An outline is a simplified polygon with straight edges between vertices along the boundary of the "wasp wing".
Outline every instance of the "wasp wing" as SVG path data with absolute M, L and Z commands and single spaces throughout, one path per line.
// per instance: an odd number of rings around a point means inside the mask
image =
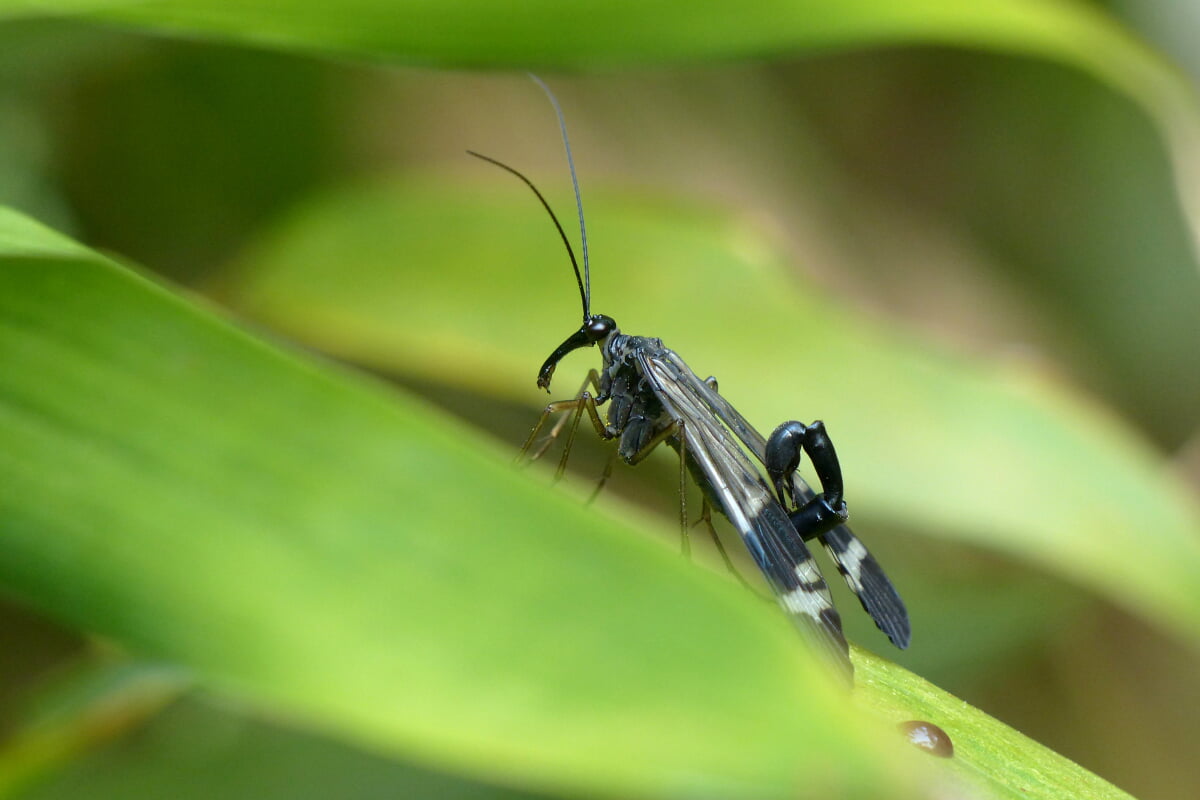
M 877 561 L 860 540 L 844 525 L 840 525 L 832 530 L 818 536 L 848 585 L 858 598 L 864 609 L 894 645 L 901 649 L 907 648 L 911 637 L 911 628 L 906 608 L 892 583 Z
M 911 628 L 907 611 L 894 586 L 875 558 L 847 525 L 843 524 L 818 537 L 850 588 L 881 631 L 901 650 L 907 647 L 911 637 Z M 711 410 L 743 443 L 761 463 L 765 463 L 766 441 L 758 431 L 727 401 L 707 383 L 696 381 L 699 385 L 696 391 Z M 797 473 L 792 476 L 795 495 L 802 501 L 810 500 L 816 494 Z M 675 370 L 684 369 L 694 376 L 682 361 L 672 353 Z
M 806 546 L 753 463 L 739 445 L 715 419 L 698 388 L 705 385 L 673 353 L 665 350 L 638 354 L 640 370 L 669 416 L 682 422 L 682 436 L 688 464 L 706 492 L 735 527 L 781 605 L 796 624 L 816 644 L 821 654 L 848 671 L 851 667 L 841 622 L 824 579 Z

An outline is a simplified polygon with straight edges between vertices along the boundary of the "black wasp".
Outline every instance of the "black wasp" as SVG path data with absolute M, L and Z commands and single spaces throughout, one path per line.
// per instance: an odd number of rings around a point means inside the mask
M 575 192 L 583 249 L 582 274 L 567 235 L 543 196 L 527 177 L 507 165 L 474 152 L 469 153 L 509 171 L 529 186 L 552 218 L 573 264 L 583 306 L 583 325 L 552 352 L 539 371 L 537 385 L 548 391 L 557 363 L 574 350 L 599 344 L 603 361 L 601 371 L 591 370 L 575 398 L 549 404 L 521 451 L 527 453 L 552 415 L 564 414 L 531 458 L 538 458 L 568 423 L 572 436 L 585 413 L 601 438 L 618 440 L 617 451 L 626 463 L 636 465 L 661 443 L 669 444 L 681 457 L 681 492 L 688 472 L 706 496 L 703 518 L 720 549 L 707 514 L 711 503 L 731 521 L 785 612 L 822 653 L 848 671 L 852 669 L 841 623 L 827 585 L 805 542 L 818 538 L 869 615 L 896 646 L 905 649 L 911 636 L 906 606 L 875 559 L 847 526 L 842 476 L 835 450 L 820 420 L 807 426 L 795 421 L 783 423 L 766 439 L 718 393 L 715 379 L 701 380 L 661 339 L 623 334 L 611 317 L 591 313 L 587 243 L 581 199 L 562 112 L 550 89 L 535 78 L 549 96 L 559 120 Z M 802 454 L 809 455 L 822 490 L 816 494 L 796 472 Z M 607 403 L 607 422 L 601 419 L 598 408 Z M 769 483 L 751 457 L 765 468 Z M 686 550 L 687 519 L 682 511 Z

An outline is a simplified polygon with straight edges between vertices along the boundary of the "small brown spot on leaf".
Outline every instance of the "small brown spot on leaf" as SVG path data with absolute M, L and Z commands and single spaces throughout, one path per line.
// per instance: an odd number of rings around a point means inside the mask
M 941 728 L 931 722 L 918 720 L 910 720 L 899 724 L 899 728 L 911 744 L 933 755 L 946 758 L 952 757 L 954 749 L 949 735 Z

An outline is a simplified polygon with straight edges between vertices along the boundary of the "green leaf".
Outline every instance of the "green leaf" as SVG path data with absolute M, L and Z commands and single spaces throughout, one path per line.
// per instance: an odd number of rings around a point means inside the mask
M 462 67 L 592 69 L 647 64 L 716 61 L 906 43 L 948 45 L 1048 59 L 1085 72 L 1140 106 L 1156 125 L 1173 160 L 1179 194 L 1194 246 L 1200 247 L 1200 111 L 1194 90 L 1172 65 L 1106 15 L 1087 4 L 1065 0 L 917 0 L 899 5 L 888 0 L 765 0 L 752 4 L 705 0 L 698 2 L 638 2 L 530 0 L 517 4 L 445 2 L 441 0 L 356 0 L 336 4 L 299 0 L 161 0 L 149 3 L 138 0 L 0 0 L 0 17 L 70 16 L 171 34 L 249 43 L 284 50 L 358 57 L 395 63 Z
M 627 333 L 660 336 L 702 376 L 717 375 L 725 396 L 764 430 L 785 419 L 822 417 L 837 443 L 859 532 L 877 521 L 979 545 L 1035 562 L 1171 629 L 1193 643 L 1200 641 L 1200 516 L 1189 494 L 1161 458 L 1102 408 L 1051 377 L 1019 364 L 985 364 L 942 352 L 899 331 L 885 330 L 789 275 L 760 232 L 733 214 L 668 201 L 590 191 L 588 196 L 593 260 L 594 311 L 612 314 Z M 408 178 L 335 192 L 302 208 L 249 254 L 221 290 L 236 306 L 303 342 L 378 369 L 445 383 L 494 397 L 541 403 L 533 386 L 536 368 L 555 345 L 578 325 L 578 299 L 560 244 L 533 201 L 521 205 L 522 187 Z M 572 393 L 596 356 L 585 350 L 559 365 L 555 395 Z
M 189 666 L 205 683 L 248 696 L 372 748 L 501 781 L 614 795 L 793 796 L 800 785 L 812 796 L 905 794 L 907 768 L 877 744 L 816 667 L 779 614 L 633 530 L 634 514 L 599 514 L 510 466 L 511 450 L 496 447 L 412 397 L 268 346 L 203 309 L 8 210 L 0 210 L 0 556 L 0 582 L 5 592 L 76 627 L 114 638 L 136 653 Z
M 32 800 L 63 798 L 189 797 L 260 798 L 264 786 L 286 786 L 290 797 L 382 797 L 407 796 L 500 797 L 516 799 L 522 795 L 400 765 L 334 742 L 257 719 L 251 711 L 226 701 L 214 704 L 194 695 L 166 710 L 134 739 L 130 737 L 80 759 L 27 795 Z M 911 720 L 935 721 L 953 740 L 953 759 L 931 759 L 928 767 L 942 796 L 952 784 L 961 795 L 1012 798 L 1086 797 L 1092 800 L 1130 797 L 1092 774 L 925 681 L 863 651 L 855 651 L 860 680 L 854 694 L 856 704 L 892 731 L 893 742 L 899 742 L 898 723 Z M 110 735 L 170 691 L 184 688 L 177 674 L 152 665 L 113 665 L 86 673 L 54 698 L 54 714 L 33 728 L 18 752 L 35 757 L 63 743 L 76 746 L 83 736 Z M 933 758 L 915 751 L 916 760 Z M 345 782 L 348 774 L 354 775 L 352 788 Z M 0 759 L 0 777 L 7 765 Z
M 1197 117 L 1193 92 L 1159 56 L 1102 13 L 1087 4 L 1065 0 L 978 0 L 969 4 L 942 0 L 916 0 L 900 5 L 882 0 L 847 0 L 834 4 L 813 0 L 764 0 L 750 5 L 708 0 L 697 2 L 628 2 L 529 0 L 513 6 L 485 2 L 447 3 L 436 0 L 356 0 L 335 4 L 298 0 L 161 0 L 151 3 L 134 0 L 0 0 L 0 16 L 76 16 L 156 31 L 245 42 L 286 50 L 332 53 L 403 63 L 454 66 L 592 68 L 651 63 L 717 61 L 811 50 L 904 43 L 956 45 L 1047 58 L 1083 70 L 1144 106 L 1174 141 L 1177 133 L 1194 143 Z M 1183 111 L 1190 118 L 1188 135 L 1177 129 Z
M 1154 57 L 1110 19 L 1086 4 L 1061 0 L 979 0 L 968 5 L 939 0 L 918 0 L 899 6 L 880 0 L 850 0 L 835 5 L 811 0 L 769 0 L 736 6 L 712 0 L 689 3 L 576 2 L 568 6 L 548 0 L 532 0 L 503 8 L 484 2 L 449 4 L 432 0 L 359 0 L 333 5 L 302 0 L 245 0 L 236 4 L 212 0 L 160 0 L 155 3 L 82 0 L 5 0 L 0 11 L 9 15 L 77 14 L 149 29 L 245 41 L 287 49 L 333 52 L 409 63 L 508 66 L 609 66 L 633 63 L 718 60 L 829 47 L 910 41 L 965 45 L 1035 54 L 1074 63 L 1120 86 L 1137 86 L 1162 66 L 1151 66 Z
M 126 800 L 139 797 L 181 800 L 261 800 L 278 797 L 290 800 L 390 800 L 394 798 L 438 797 L 448 800 L 537 800 L 542 797 L 424 770 L 290 727 L 223 698 L 200 696 L 185 697 L 150 722 L 137 734 L 85 755 L 21 796 L 25 800 Z
M 143 663 L 108 659 L 103 663 L 77 666 L 65 679 L 60 670 L 55 684 L 50 690 L 39 693 L 34 709 L 22 726 L 7 725 L 4 746 L 0 751 L 0 797 L 18 797 L 71 760 L 130 732 L 177 697 L 189 684 L 188 676 L 178 669 Z
M 1092 800 L 1123 800 L 1130 796 L 1086 770 L 918 677 L 861 650 L 855 660 L 860 674 L 855 696 L 859 706 L 877 715 L 894 727 L 908 721 L 933 722 L 949 736 L 953 747 L 953 756 L 945 759 L 929 756 L 945 766 L 950 775 L 943 775 L 939 796 L 962 796 L 970 793 L 948 789 L 957 783 L 985 789 L 988 797 L 998 798 L 1059 800 L 1063 798 L 1088 798 Z
M 74 0 L 0 0 L 0 16 L 73 15 L 151 30 L 245 42 L 287 50 L 333 53 L 403 63 L 454 66 L 593 68 L 635 64 L 707 61 L 907 42 L 965 46 L 1052 59 L 1083 70 L 1146 107 L 1166 131 L 1179 121 L 1179 112 L 1187 107 L 1195 130 L 1195 102 L 1190 89 L 1161 58 L 1108 17 L 1087 4 L 1065 0 L 978 0 L 969 4 L 942 0 L 916 0 L 900 5 L 882 0 L 847 0 L 834 4 L 813 0 L 771 0 L 735 5 L 719 1 L 642 3 L 587 0 L 565 4 L 549 0 L 531 0 L 512 6 L 485 2 L 447 3 L 436 0 L 355 0 L 334 5 L 303 0 L 161 0 L 157 2 Z

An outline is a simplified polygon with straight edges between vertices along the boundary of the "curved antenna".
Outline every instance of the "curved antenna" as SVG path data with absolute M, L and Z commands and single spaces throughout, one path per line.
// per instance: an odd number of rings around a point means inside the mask
M 530 78 L 541 87 L 551 101 L 557 117 L 566 153 L 575 196 L 581 234 L 581 238 L 583 265 L 583 275 L 581 289 L 581 295 L 583 303 L 584 321 L 588 320 L 590 316 L 590 276 L 586 230 L 580 191 L 563 113 L 557 99 L 546 83 L 533 73 L 528 73 Z
M 550 216 L 566 248 L 573 266 L 581 294 L 584 299 L 585 320 L 588 314 L 587 295 L 584 284 L 572 246 L 562 226 L 547 201 L 531 180 L 514 168 L 495 159 L 471 150 L 466 150 L 468 154 L 499 167 L 514 175 L 522 181 L 531 189 Z

